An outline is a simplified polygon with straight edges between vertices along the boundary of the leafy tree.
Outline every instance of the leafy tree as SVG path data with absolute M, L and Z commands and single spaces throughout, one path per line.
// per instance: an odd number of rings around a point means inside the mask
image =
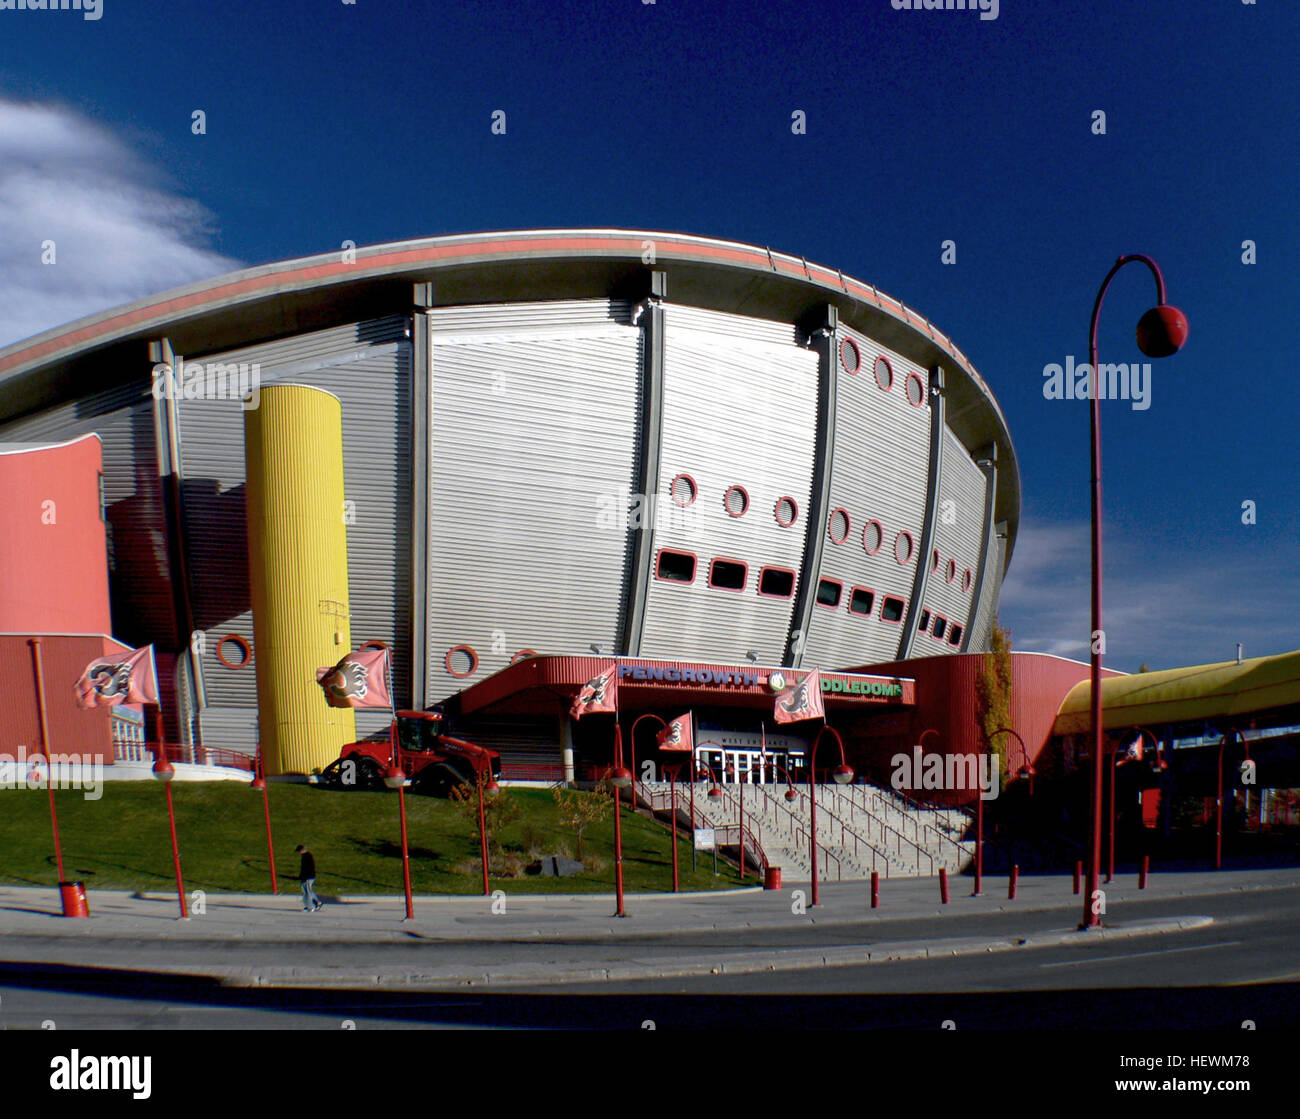
M 993 735 L 998 729 L 1011 727 L 1011 695 L 1012 679 L 1011 634 L 1000 627 L 995 619 L 990 636 L 989 651 L 985 653 L 980 673 L 976 681 L 976 714 L 986 750 L 991 748 L 998 758 L 1000 778 L 1004 784 L 1007 779 L 1008 740 L 1013 736 L 1005 734 Z
M 558 807 L 561 823 L 574 832 L 576 840 L 575 858 L 581 861 L 583 839 L 586 829 L 609 815 L 612 807 L 612 799 L 608 792 L 586 792 L 557 786 L 553 790 L 553 797 Z
M 521 815 L 522 810 L 503 788 L 494 793 L 484 795 L 484 818 L 488 839 L 490 855 L 499 857 L 504 854 L 500 839 L 501 832 Z M 465 781 L 453 787 L 450 792 L 449 799 L 458 812 L 467 819 L 472 821 L 476 830 L 478 817 L 478 794 L 475 782 Z

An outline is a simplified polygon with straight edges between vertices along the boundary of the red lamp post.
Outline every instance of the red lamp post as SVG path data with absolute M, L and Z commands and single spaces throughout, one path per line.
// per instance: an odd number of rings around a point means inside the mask
M 1116 844 L 1115 834 L 1116 824 L 1116 793 L 1115 789 L 1117 778 L 1116 771 L 1121 763 L 1119 759 L 1119 746 L 1118 741 L 1111 753 L 1111 763 L 1109 767 L 1109 803 L 1108 858 L 1105 882 L 1109 883 L 1114 877 L 1115 854 Z M 1143 728 L 1133 728 L 1139 736 L 1144 735 L 1149 736 L 1158 750 L 1159 744 L 1153 733 Z
M 1099 928 L 1102 920 L 1095 904 L 1101 860 L 1101 812 L 1103 764 L 1101 684 L 1102 646 L 1101 451 L 1100 428 L 1100 394 L 1098 390 L 1098 321 L 1105 294 L 1114 276 L 1128 263 L 1139 261 L 1151 270 L 1157 286 L 1157 306 L 1145 312 L 1137 324 L 1136 337 L 1137 345 L 1144 355 L 1155 358 L 1170 356 L 1184 345 L 1188 335 L 1188 324 L 1185 314 L 1167 303 L 1164 278 L 1156 262 L 1142 253 L 1120 256 L 1105 278 L 1097 294 L 1090 323 L 1090 342 L 1091 524 L 1091 624 L 1090 709 L 1092 756 L 1090 830 L 1086 889 L 1084 893 L 1082 929 Z
M 973 897 L 981 894 L 982 868 L 982 839 L 983 799 L 982 790 L 977 799 L 977 838 L 975 870 L 975 884 Z M 994 738 L 1003 733 L 1012 735 L 1020 745 L 1022 756 L 1028 766 L 1028 749 L 1023 739 L 1017 732 L 1010 728 L 998 728 L 988 736 L 987 744 L 991 747 Z M 1032 778 L 1032 766 L 1030 772 Z
M 819 888 L 818 884 L 815 783 L 817 751 L 824 736 L 828 733 L 834 737 L 840 756 L 840 765 L 835 768 L 832 775 L 836 784 L 846 784 L 852 781 L 855 772 L 847 765 L 842 739 L 838 731 L 824 724 L 814 741 L 811 752 L 809 769 L 810 822 L 811 867 L 812 877 L 811 905 L 816 906 L 819 902 Z
M 475 766 L 477 793 L 477 811 L 480 839 L 483 893 L 485 897 L 490 895 L 489 876 L 489 856 L 485 816 L 484 797 L 485 787 L 483 777 L 483 770 L 486 763 L 486 758 L 475 760 Z M 486 788 L 489 793 L 497 792 L 500 788 L 493 779 Z
M 265 777 L 264 760 L 260 745 L 255 760 L 255 775 L 249 787 L 255 791 L 261 791 L 264 804 L 264 812 L 271 883 L 273 895 L 278 895 L 278 888 L 273 847 L 271 817 L 269 807 L 269 796 L 267 783 Z
M 621 726 L 615 722 L 615 741 L 614 764 L 610 777 L 614 792 L 616 912 L 615 916 L 622 918 L 627 917 L 624 900 L 624 885 L 620 798 L 621 790 L 631 788 L 633 784 L 632 772 L 623 766 Z
M 156 760 L 152 770 L 153 776 L 163 783 L 166 795 L 174 868 L 181 919 L 189 919 L 184 889 L 175 822 L 171 783 L 175 776 L 174 766 L 165 757 L 165 748 L 160 738 L 157 747 Z M 160 716 L 157 722 L 161 723 Z
M 50 813 L 56 857 L 57 872 L 60 885 L 64 880 L 64 873 L 60 837 L 54 792 L 54 772 L 51 754 L 43 676 L 43 668 L 41 642 L 40 638 L 29 638 L 28 643 L 32 651 L 39 719 L 43 752 L 46 760 Z
M 406 911 L 404 919 L 413 920 L 413 904 L 410 874 L 408 836 L 404 794 L 406 775 L 400 766 L 393 761 L 385 771 L 383 779 L 386 787 L 398 791 L 402 854 L 402 861 Z
M 1236 737 L 1238 733 L 1235 727 L 1230 726 L 1223 735 L 1219 744 L 1217 768 L 1216 807 L 1216 832 L 1214 866 L 1216 870 L 1222 869 L 1223 802 L 1224 798 L 1224 755 L 1225 747 L 1230 737 Z

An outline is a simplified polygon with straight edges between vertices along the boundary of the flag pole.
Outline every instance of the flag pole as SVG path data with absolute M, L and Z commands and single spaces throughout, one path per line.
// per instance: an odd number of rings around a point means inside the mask
M 61 850 L 61 844 L 54 793 L 54 772 L 49 740 L 48 718 L 43 679 L 43 667 L 40 637 L 34 637 L 29 639 L 33 657 L 38 711 L 42 743 L 47 769 L 47 777 L 50 810 L 59 883 L 64 882 L 64 871 Z

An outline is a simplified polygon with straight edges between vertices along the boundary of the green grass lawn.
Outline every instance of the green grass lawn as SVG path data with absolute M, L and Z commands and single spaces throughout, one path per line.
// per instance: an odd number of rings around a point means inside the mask
M 318 870 L 317 891 L 323 896 L 400 893 L 402 884 L 398 797 L 392 792 L 327 791 L 306 786 L 273 783 L 269 792 L 280 890 L 297 890 L 298 844 L 305 844 L 314 852 Z M 85 882 L 87 889 L 167 890 L 175 888 L 164 791 L 156 782 L 105 782 L 101 800 L 87 801 L 77 789 L 55 792 L 66 878 Z M 270 892 L 262 797 L 239 782 L 176 782 L 172 787 L 185 887 L 218 892 Z M 406 800 L 413 891 L 423 894 L 474 894 L 482 891 L 477 823 L 446 800 L 407 794 Z M 47 792 L 8 788 L 0 792 L 0 884 L 49 886 L 57 880 Z M 522 813 L 501 831 L 500 847 L 518 863 L 530 861 L 528 852 L 572 854 L 574 836 L 562 823 L 549 789 L 504 789 Z M 667 829 L 623 809 L 624 884 L 628 892 L 671 891 L 671 839 Z M 599 857 L 604 865 L 567 878 L 492 877 L 491 886 L 511 893 L 595 893 L 613 890 L 613 819 L 610 815 L 586 829 L 582 853 Z M 680 883 L 684 891 L 738 886 L 737 868 L 721 863 L 715 877 L 710 854 L 701 853 L 698 872 L 692 873 L 690 843 L 684 831 L 679 834 Z

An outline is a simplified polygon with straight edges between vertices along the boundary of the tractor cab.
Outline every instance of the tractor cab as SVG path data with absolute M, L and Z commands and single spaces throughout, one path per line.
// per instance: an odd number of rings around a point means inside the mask
M 443 730 L 444 717 L 441 711 L 397 711 L 396 716 L 396 730 L 399 750 L 420 753 L 436 750 Z

